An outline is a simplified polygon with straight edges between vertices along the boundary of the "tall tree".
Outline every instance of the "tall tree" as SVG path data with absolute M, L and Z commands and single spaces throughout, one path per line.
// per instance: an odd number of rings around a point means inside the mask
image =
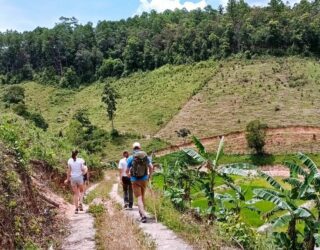
M 109 82 L 108 81 L 105 85 L 102 96 L 102 102 L 104 102 L 106 106 L 106 109 L 108 117 L 111 122 L 112 128 L 112 132 L 115 131 L 114 126 L 114 121 L 115 113 L 117 108 L 116 107 L 117 103 L 117 99 L 119 96 L 115 89 L 111 86 Z

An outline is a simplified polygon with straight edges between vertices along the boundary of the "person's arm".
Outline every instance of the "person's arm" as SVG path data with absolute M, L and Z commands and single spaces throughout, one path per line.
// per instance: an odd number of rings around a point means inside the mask
M 153 166 L 151 162 L 149 164 L 149 179 L 150 181 L 153 173 Z
M 119 182 L 123 184 L 122 181 L 122 171 L 123 167 L 122 162 L 120 159 L 118 166 L 119 172 Z
M 130 169 L 132 166 L 132 159 L 129 157 L 127 161 L 126 173 L 129 178 L 131 177 L 130 170 Z
M 68 164 L 67 174 L 67 178 L 64 183 L 66 184 L 70 181 L 71 175 L 71 169 L 69 165 Z

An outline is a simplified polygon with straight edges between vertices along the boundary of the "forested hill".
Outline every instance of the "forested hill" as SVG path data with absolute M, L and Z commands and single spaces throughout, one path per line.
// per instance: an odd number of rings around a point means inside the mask
M 91 22 L 81 26 L 75 18 L 60 18 L 60 22 L 51 29 L 39 27 L 32 31 L 20 33 L 15 31 L 8 31 L 0 34 L 0 83 L 15 83 L 32 79 L 45 83 L 58 84 L 63 87 L 76 87 L 82 83 L 89 83 L 101 77 L 126 75 L 136 70 L 151 70 L 166 64 L 182 64 L 205 60 L 209 58 L 221 58 L 236 54 L 249 58 L 254 55 L 269 54 L 275 55 L 300 54 L 306 56 L 320 56 L 320 0 L 310 2 L 305 0 L 291 7 L 278 0 L 273 0 L 265 7 L 251 7 L 243 1 L 229 0 L 226 8 L 213 9 L 209 6 L 204 10 L 199 9 L 189 12 L 185 10 L 167 11 L 161 14 L 155 12 L 147 13 L 120 21 L 100 21 L 95 28 Z

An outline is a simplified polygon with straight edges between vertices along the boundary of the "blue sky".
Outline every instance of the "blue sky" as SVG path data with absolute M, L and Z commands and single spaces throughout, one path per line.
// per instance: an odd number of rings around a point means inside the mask
M 226 5 L 227 0 L 0 0 L 0 31 L 4 31 L 10 29 L 21 31 L 28 30 L 32 30 L 38 26 L 47 27 L 52 27 L 58 20 L 60 16 L 70 17 L 75 16 L 82 24 L 90 21 L 95 24 L 98 20 L 118 20 L 130 17 L 143 11 L 149 11 L 155 9 L 160 12 L 165 9 L 184 8 L 191 9 L 199 7 L 202 8 L 208 4 L 216 8 L 220 4 Z M 265 4 L 268 0 L 249 0 L 248 2 L 252 4 L 259 5 Z

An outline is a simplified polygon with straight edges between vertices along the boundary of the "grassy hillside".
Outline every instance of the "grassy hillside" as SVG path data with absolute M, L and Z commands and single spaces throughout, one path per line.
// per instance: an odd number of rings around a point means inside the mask
M 218 135 L 234 131 L 244 130 L 247 123 L 251 120 L 258 118 L 270 126 L 305 125 L 319 125 L 319 114 L 320 102 L 319 98 L 320 90 L 320 64 L 315 60 L 292 57 L 290 58 L 272 58 L 252 60 L 230 60 L 221 62 L 217 73 L 202 90 L 189 101 L 184 107 L 157 135 L 175 143 L 178 139 L 173 131 L 186 127 L 194 134 L 201 137 Z
M 129 77 L 117 80 L 113 79 L 109 79 L 113 84 L 119 93 L 121 97 L 118 101 L 118 110 L 116 115 L 115 124 L 116 128 L 122 132 L 129 132 L 144 135 L 151 135 L 158 131 L 160 127 L 169 122 L 172 118 L 196 91 L 206 82 L 210 79 L 215 71 L 215 64 L 210 62 L 187 66 L 166 66 L 152 72 L 146 73 L 136 73 Z M 77 90 L 69 90 L 40 85 L 34 82 L 28 82 L 23 85 L 26 91 L 26 104 L 32 110 L 41 112 L 49 124 L 49 130 L 56 132 L 64 129 L 68 124 L 76 110 L 86 108 L 89 112 L 92 123 L 102 128 L 110 130 L 110 123 L 107 119 L 105 110 L 101 100 L 103 84 L 99 83 Z

